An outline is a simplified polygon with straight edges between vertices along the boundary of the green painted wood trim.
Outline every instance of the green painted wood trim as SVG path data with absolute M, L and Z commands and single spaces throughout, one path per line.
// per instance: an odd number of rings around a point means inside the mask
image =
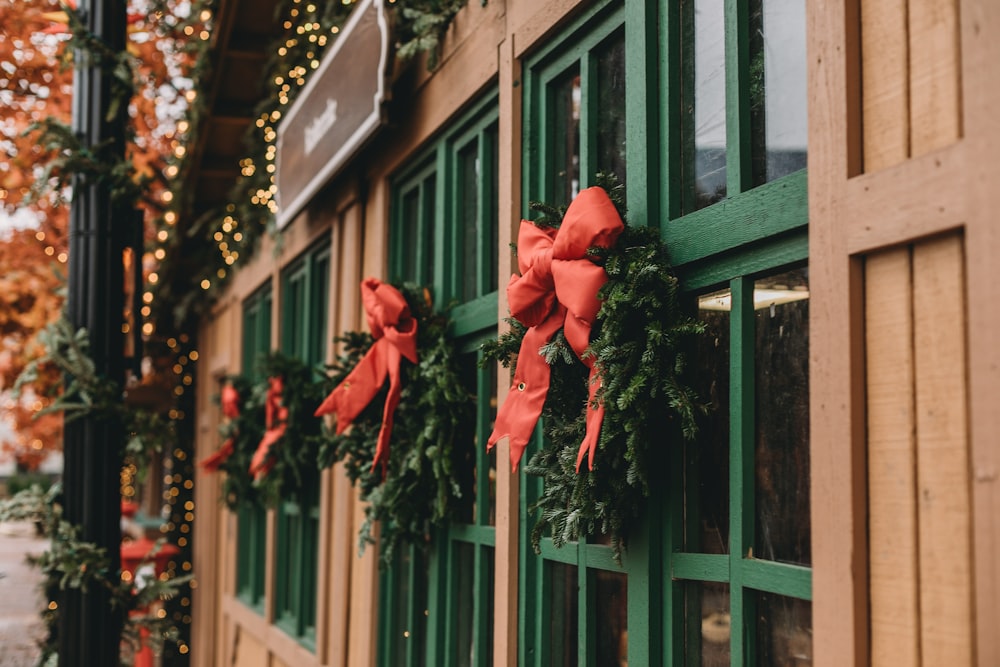
M 799 171 L 736 196 L 731 196 L 718 203 L 669 222 L 663 228 L 663 237 L 668 246 L 672 263 L 678 266 L 705 259 L 778 234 L 805 227 L 808 221 L 807 178 L 805 171 Z
M 758 559 L 744 559 L 742 565 L 744 586 L 758 590 L 808 600 L 812 600 L 812 568 L 802 566 Z
M 493 292 L 453 307 L 450 313 L 452 322 L 449 331 L 449 335 L 460 338 L 489 327 L 495 328 L 497 321 L 498 299 L 498 292 Z
M 730 555 L 682 553 L 684 552 L 674 553 L 671 559 L 671 577 L 678 580 L 687 580 L 725 582 L 730 581 Z
M 580 544 L 581 555 L 586 557 L 587 568 L 598 569 L 622 573 L 630 573 L 632 569 L 630 560 L 631 548 L 623 553 L 621 566 L 615 562 L 612 550 L 610 546 L 598 544 Z
M 724 0 L 725 21 L 726 95 L 727 192 L 731 197 L 750 188 L 751 180 L 749 78 L 748 74 L 750 64 L 748 3 L 744 0 Z
M 495 546 L 495 527 L 484 525 L 460 524 L 454 523 L 448 527 L 448 535 L 450 540 L 455 541 L 488 546 Z
M 577 543 L 567 543 L 561 548 L 555 547 L 551 538 L 543 537 L 540 543 L 540 556 L 543 559 L 570 565 L 577 565 L 579 561 L 578 547 Z
M 805 229 L 793 233 L 778 236 L 717 259 L 710 264 L 701 264 L 691 267 L 683 267 L 679 272 L 683 288 L 689 293 L 698 290 L 723 284 L 735 276 L 749 274 L 754 274 L 803 261 L 808 258 L 808 236 Z
M 730 552 L 732 556 L 730 578 L 731 630 L 730 654 L 733 664 L 744 665 L 755 654 L 746 647 L 751 635 L 746 630 L 746 619 L 753 619 L 747 608 L 750 599 L 744 595 L 741 559 L 752 545 L 754 508 L 754 467 L 753 463 L 754 439 L 754 334 L 753 281 L 742 276 L 731 281 L 732 305 L 730 316 L 731 335 L 730 396 Z
M 636 226 L 658 225 L 660 220 L 660 203 L 657 194 L 660 177 L 660 165 L 658 157 L 659 96 L 657 70 L 658 48 L 658 9 L 656 5 L 645 0 L 625 0 L 625 45 L 626 115 L 625 135 L 627 172 L 626 179 L 626 201 L 630 224 Z

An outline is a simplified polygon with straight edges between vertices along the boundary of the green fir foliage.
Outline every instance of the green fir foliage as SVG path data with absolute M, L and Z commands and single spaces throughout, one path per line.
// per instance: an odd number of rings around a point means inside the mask
M 584 437 L 588 372 L 559 332 L 542 351 L 552 370 L 551 384 L 542 415 L 545 445 L 531 457 L 524 470 L 543 479 L 541 495 L 532 508 L 537 518 L 530 537 L 537 552 L 542 536 L 551 536 L 556 547 L 594 535 L 607 535 L 618 560 L 630 530 L 646 505 L 651 481 L 666 479 L 667 450 L 695 436 L 698 415 L 705 409 L 686 379 L 685 353 L 704 329 L 681 308 L 678 282 L 670 267 L 667 250 L 654 228 L 627 227 L 611 250 L 592 249 L 596 259 L 603 261 L 609 280 L 599 295 L 604 300 L 587 354 L 594 356 L 604 382 L 598 396 L 606 411 L 592 471 L 584 460 L 579 474 L 575 471 L 578 448 Z M 523 327 L 515 327 L 497 342 L 483 347 L 486 359 L 510 365 L 523 335 Z M 532 205 L 544 214 L 540 224 L 558 227 L 564 210 Z M 621 189 L 600 175 L 597 182 L 606 188 L 619 211 L 624 212 Z
M 249 474 L 251 460 L 264 433 L 265 419 L 264 407 L 266 384 L 256 384 L 244 376 L 229 376 L 225 381 L 232 384 L 239 397 L 239 415 L 223 423 L 218 430 L 223 441 L 232 439 L 233 453 L 219 466 L 219 470 L 225 473 L 221 481 L 221 499 L 231 510 L 236 511 L 243 507 L 265 507 L 264 499 Z
M 386 393 L 385 388 L 340 437 L 330 433 L 320 451 L 319 463 L 323 468 L 341 460 L 349 477 L 360 489 L 362 498 L 366 503 L 366 517 L 359 534 L 359 549 L 372 542 L 375 521 L 381 522 L 380 538 L 382 564 L 389 564 L 402 543 L 427 546 L 433 528 L 467 515 L 472 503 L 472 472 L 475 460 L 473 433 L 475 404 L 472 395 L 460 380 L 457 355 L 447 334 L 448 320 L 444 315 L 434 313 L 424 290 L 405 285 L 401 289 L 418 324 L 418 364 L 403 360 L 403 388 L 391 435 L 388 468 L 383 479 L 381 467 L 372 467 Z M 332 368 L 332 381 L 335 387 L 346 377 L 371 345 L 371 337 L 365 333 L 349 333 L 337 339 L 344 350 Z

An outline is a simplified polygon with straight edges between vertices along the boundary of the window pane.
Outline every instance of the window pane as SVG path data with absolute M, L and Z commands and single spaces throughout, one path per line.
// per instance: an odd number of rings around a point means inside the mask
M 800 269 L 756 281 L 754 294 L 756 330 L 756 405 L 755 490 L 756 530 L 754 552 L 756 557 L 809 565 L 811 561 L 810 540 L 808 358 L 809 331 L 808 327 L 809 305 L 806 269 Z
M 625 131 L 626 97 L 625 52 L 624 34 L 620 33 L 603 46 L 597 53 L 598 75 L 597 171 L 615 174 L 623 186 L 626 180 L 626 138 Z
M 750 9 L 751 60 L 750 71 L 751 122 L 753 150 L 753 181 L 755 186 L 773 180 L 806 167 L 807 130 L 806 96 L 805 0 L 751 0 Z
M 478 282 L 479 255 L 477 251 L 479 202 L 478 185 L 481 172 L 478 154 L 478 140 L 472 140 L 458 152 L 458 187 L 457 218 L 455 222 L 459 236 L 458 245 L 461 254 L 457 258 L 461 272 L 461 283 L 459 287 L 459 296 L 462 302 L 472 299 L 479 295 Z
M 487 381 L 489 396 L 486 408 L 488 420 L 486 426 L 485 433 L 492 433 L 494 426 L 498 407 L 497 391 L 498 375 L 496 363 L 490 365 L 484 372 L 487 374 Z M 496 526 L 496 494 L 497 472 L 497 454 L 498 448 L 494 447 L 487 455 L 488 459 L 488 470 L 489 506 L 488 525 Z M 477 441 L 476 445 L 477 449 L 482 448 L 485 442 L 485 438 L 482 442 Z
M 473 650 L 474 604 L 476 593 L 474 581 L 474 545 L 460 542 L 454 544 L 454 553 L 456 569 L 457 605 L 455 618 L 457 626 L 456 664 L 460 667 L 471 667 L 474 661 Z
M 729 553 L 729 472 L 730 300 L 730 292 L 726 290 L 703 295 L 698 300 L 698 318 L 706 327 L 706 335 L 699 339 L 693 367 L 699 369 L 694 378 L 698 395 L 710 405 L 709 416 L 701 422 L 697 442 L 685 444 L 686 538 L 685 547 L 687 551 L 721 554 Z
M 596 591 L 595 602 L 597 665 L 606 665 L 610 667 L 627 666 L 628 662 L 627 651 L 628 638 L 627 625 L 627 579 L 624 574 L 601 570 L 593 570 L 592 575 Z
M 423 254 L 420 275 L 417 276 L 417 282 L 425 286 L 432 285 L 434 280 L 434 257 L 435 251 L 433 239 L 433 233 L 436 210 L 436 177 L 432 175 L 424 180 L 422 187 L 423 203 L 419 225 L 419 231 L 422 243 L 420 249 Z
M 578 662 L 578 595 L 577 570 L 575 566 L 552 562 L 546 562 L 545 575 L 550 581 L 548 602 L 549 616 L 544 640 L 549 643 L 549 666 L 575 667 Z
M 758 611 L 756 627 L 757 639 L 757 664 L 778 667 L 804 667 L 812 664 L 812 634 L 811 601 L 786 597 L 770 593 L 760 593 L 758 599 Z
M 499 143 L 498 136 L 498 125 L 493 125 L 487 131 L 487 146 L 489 150 L 487 164 L 490 170 L 486 177 L 485 191 L 489 194 L 489 205 L 487 210 L 489 249 L 487 261 L 489 269 L 485 293 L 491 293 L 497 291 L 499 282 L 499 245 L 498 240 L 499 218 L 499 203 L 498 180 L 499 171 L 498 158 Z
M 726 95 L 724 3 L 717 0 L 689 0 L 681 5 L 683 31 L 681 41 L 684 62 L 682 80 L 682 126 L 684 153 L 682 174 L 685 186 L 683 210 L 686 214 L 722 200 L 726 195 Z
M 573 68 L 551 87 L 551 100 L 552 108 L 550 125 L 552 132 L 552 163 L 548 173 L 553 175 L 554 180 L 551 184 L 552 205 L 568 205 L 578 194 L 580 187 L 580 141 L 581 79 L 578 66 Z
M 685 587 L 685 617 L 687 622 L 685 644 L 686 664 L 707 667 L 730 667 L 730 642 L 731 626 L 729 585 L 725 583 L 709 582 L 690 582 Z
M 419 188 L 414 188 L 404 195 L 402 202 L 401 236 L 400 241 L 402 245 L 400 254 L 401 260 L 400 274 L 402 279 L 408 281 L 417 281 L 417 267 L 419 228 Z

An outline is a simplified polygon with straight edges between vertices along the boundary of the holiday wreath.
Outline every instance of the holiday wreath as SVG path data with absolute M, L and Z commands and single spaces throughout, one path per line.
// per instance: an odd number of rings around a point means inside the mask
M 620 188 L 599 177 L 609 187 L 585 189 L 567 209 L 532 203 L 542 215 L 536 222 L 521 221 L 517 251 L 522 276 L 513 276 L 507 290 L 511 307 L 510 330 L 495 342 L 484 345 L 484 363 L 500 361 L 505 366 L 515 365 L 510 395 L 500 410 L 490 445 L 509 435 L 514 469 L 541 415 L 546 443 L 530 459 L 525 472 L 543 478 L 542 492 L 532 509 L 538 516 L 530 537 L 537 552 L 542 535 L 550 534 L 556 547 L 589 535 L 606 534 L 619 560 L 631 523 L 640 516 L 648 498 L 650 480 L 662 477 L 667 459 L 664 453 L 674 439 L 695 437 L 697 415 L 704 410 L 694 390 L 685 382 L 685 352 L 704 328 L 681 308 L 678 282 L 669 265 L 667 249 L 654 228 L 626 226 Z
M 319 463 L 323 468 L 342 460 L 348 477 L 360 488 L 366 515 L 358 537 L 360 550 L 373 541 L 372 530 L 375 521 L 381 522 L 380 542 L 382 563 L 389 564 L 401 543 L 427 545 L 432 528 L 461 517 L 471 505 L 475 454 L 473 442 L 474 404 L 472 395 L 460 380 L 457 356 L 447 333 L 449 321 L 445 315 L 434 312 L 427 291 L 408 285 L 397 288 L 369 277 L 361 285 L 371 333 L 351 332 L 337 339 L 343 349 L 332 369 L 331 381 L 337 385 L 317 414 L 335 414 L 337 425 L 320 446 Z

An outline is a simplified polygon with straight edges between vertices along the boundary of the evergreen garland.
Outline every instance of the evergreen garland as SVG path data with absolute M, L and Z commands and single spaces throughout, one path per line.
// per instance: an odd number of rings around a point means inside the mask
M 447 333 L 449 321 L 444 315 L 434 313 L 424 290 L 408 285 L 400 288 L 417 323 L 418 364 L 403 361 L 402 375 L 404 384 L 391 435 L 388 468 L 384 478 L 380 467 L 372 467 L 386 392 L 385 387 L 341 436 L 329 434 L 319 451 L 319 463 L 323 468 L 342 460 L 348 477 L 360 488 L 366 515 L 359 534 L 359 551 L 374 542 L 372 531 L 375 522 L 380 521 L 381 563 L 390 564 L 397 548 L 406 543 L 427 546 L 432 528 L 466 516 L 471 509 L 475 455 L 473 440 L 475 409 L 473 396 L 461 382 L 457 355 Z M 332 383 L 335 387 L 349 374 L 373 342 L 368 333 L 351 332 L 338 339 L 344 350 L 332 367 Z
M 685 352 L 704 328 L 684 312 L 679 301 L 679 287 L 668 260 L 668 251 L 653 228 L 627 226 L 613 249 L 592 249 L 596 259 L 603 262 L 609 279 L 599 295 L 603 300 L 588 353 L 594 356 L 604 384 L 598 395 L 606 409 L 593 469 L 576 471 L 576 456 L 584 435 L 588 372 L 559 332 L 542 351 L 551 368 L 551 384 L 542 414 L 546 443 L 528 462 L 525 471 L 542 479 L 542 493 L 531 509 L 538 514 L 530 538 L 537 553 L 541 536 L 549 534 L 557 547 L 590 535 L 607 534 L 618 561 L 630 529 L 645 507 L 651 480 L 666 479 L 667 449 L 695 436 L 697 415 L 706 410 L 685 378 Z M 513 363 L 526 328 L 510 319 L 511 330 L 492 343 L 484 345 L 484 362 L 499 361 L 506 367 Z M 531 208 L 544 214 L 536 225 L 558 227 L 566 210 L 534 203 Z M 625 221 L 622 189 L 600 174 L 597 183 L 605 188 Z
M 220 425 L 219 432 L 224 440 L 232 440 L 233 450 L 230 456 L 218 466 L 218 470 L 225 473 L 221 481 L 221 499 L 230 510 L 237 511 L 242 508 L 263 507 L 264 501 L 248 472 L 253 455 L 264 433 L 265 414 L 264 409 L 264 385 L 256 385 L 248 378 L 241 376 L 230 376 L 225 380 L 232 384 L 239 397 L 239 415 Z
M 254 385 L 247 413 L 256 420 L 262 436 L 264 429 L 264 409 L 269 377 L 283 378 L 282 404 L 288 411 L 285 434 L 270 448 L 269 457 L 273 458 L 274 464 L 267 474 L 252 483 L 255 490 L 244 498 L 272 508 L 287 500 L 302 502 L 305 498 L 302 491 L 316 486 L 318 472 L 316 463 L 320 445 L 323 440 L 322 424 L 313 414 L 331 387 L 314 368 L 293 357 L 273 352 L 263 362 L 262 369 L 265 379 Z M 231 482 L 230 490 L 243 487 L 249 479 L 249 461 L 240 474 L 247 479 Z M 260 439 L 247 441 L 253 448 L 250 452 L 251 458 Z M 245 499 L 237 496 L 238 503 Z

